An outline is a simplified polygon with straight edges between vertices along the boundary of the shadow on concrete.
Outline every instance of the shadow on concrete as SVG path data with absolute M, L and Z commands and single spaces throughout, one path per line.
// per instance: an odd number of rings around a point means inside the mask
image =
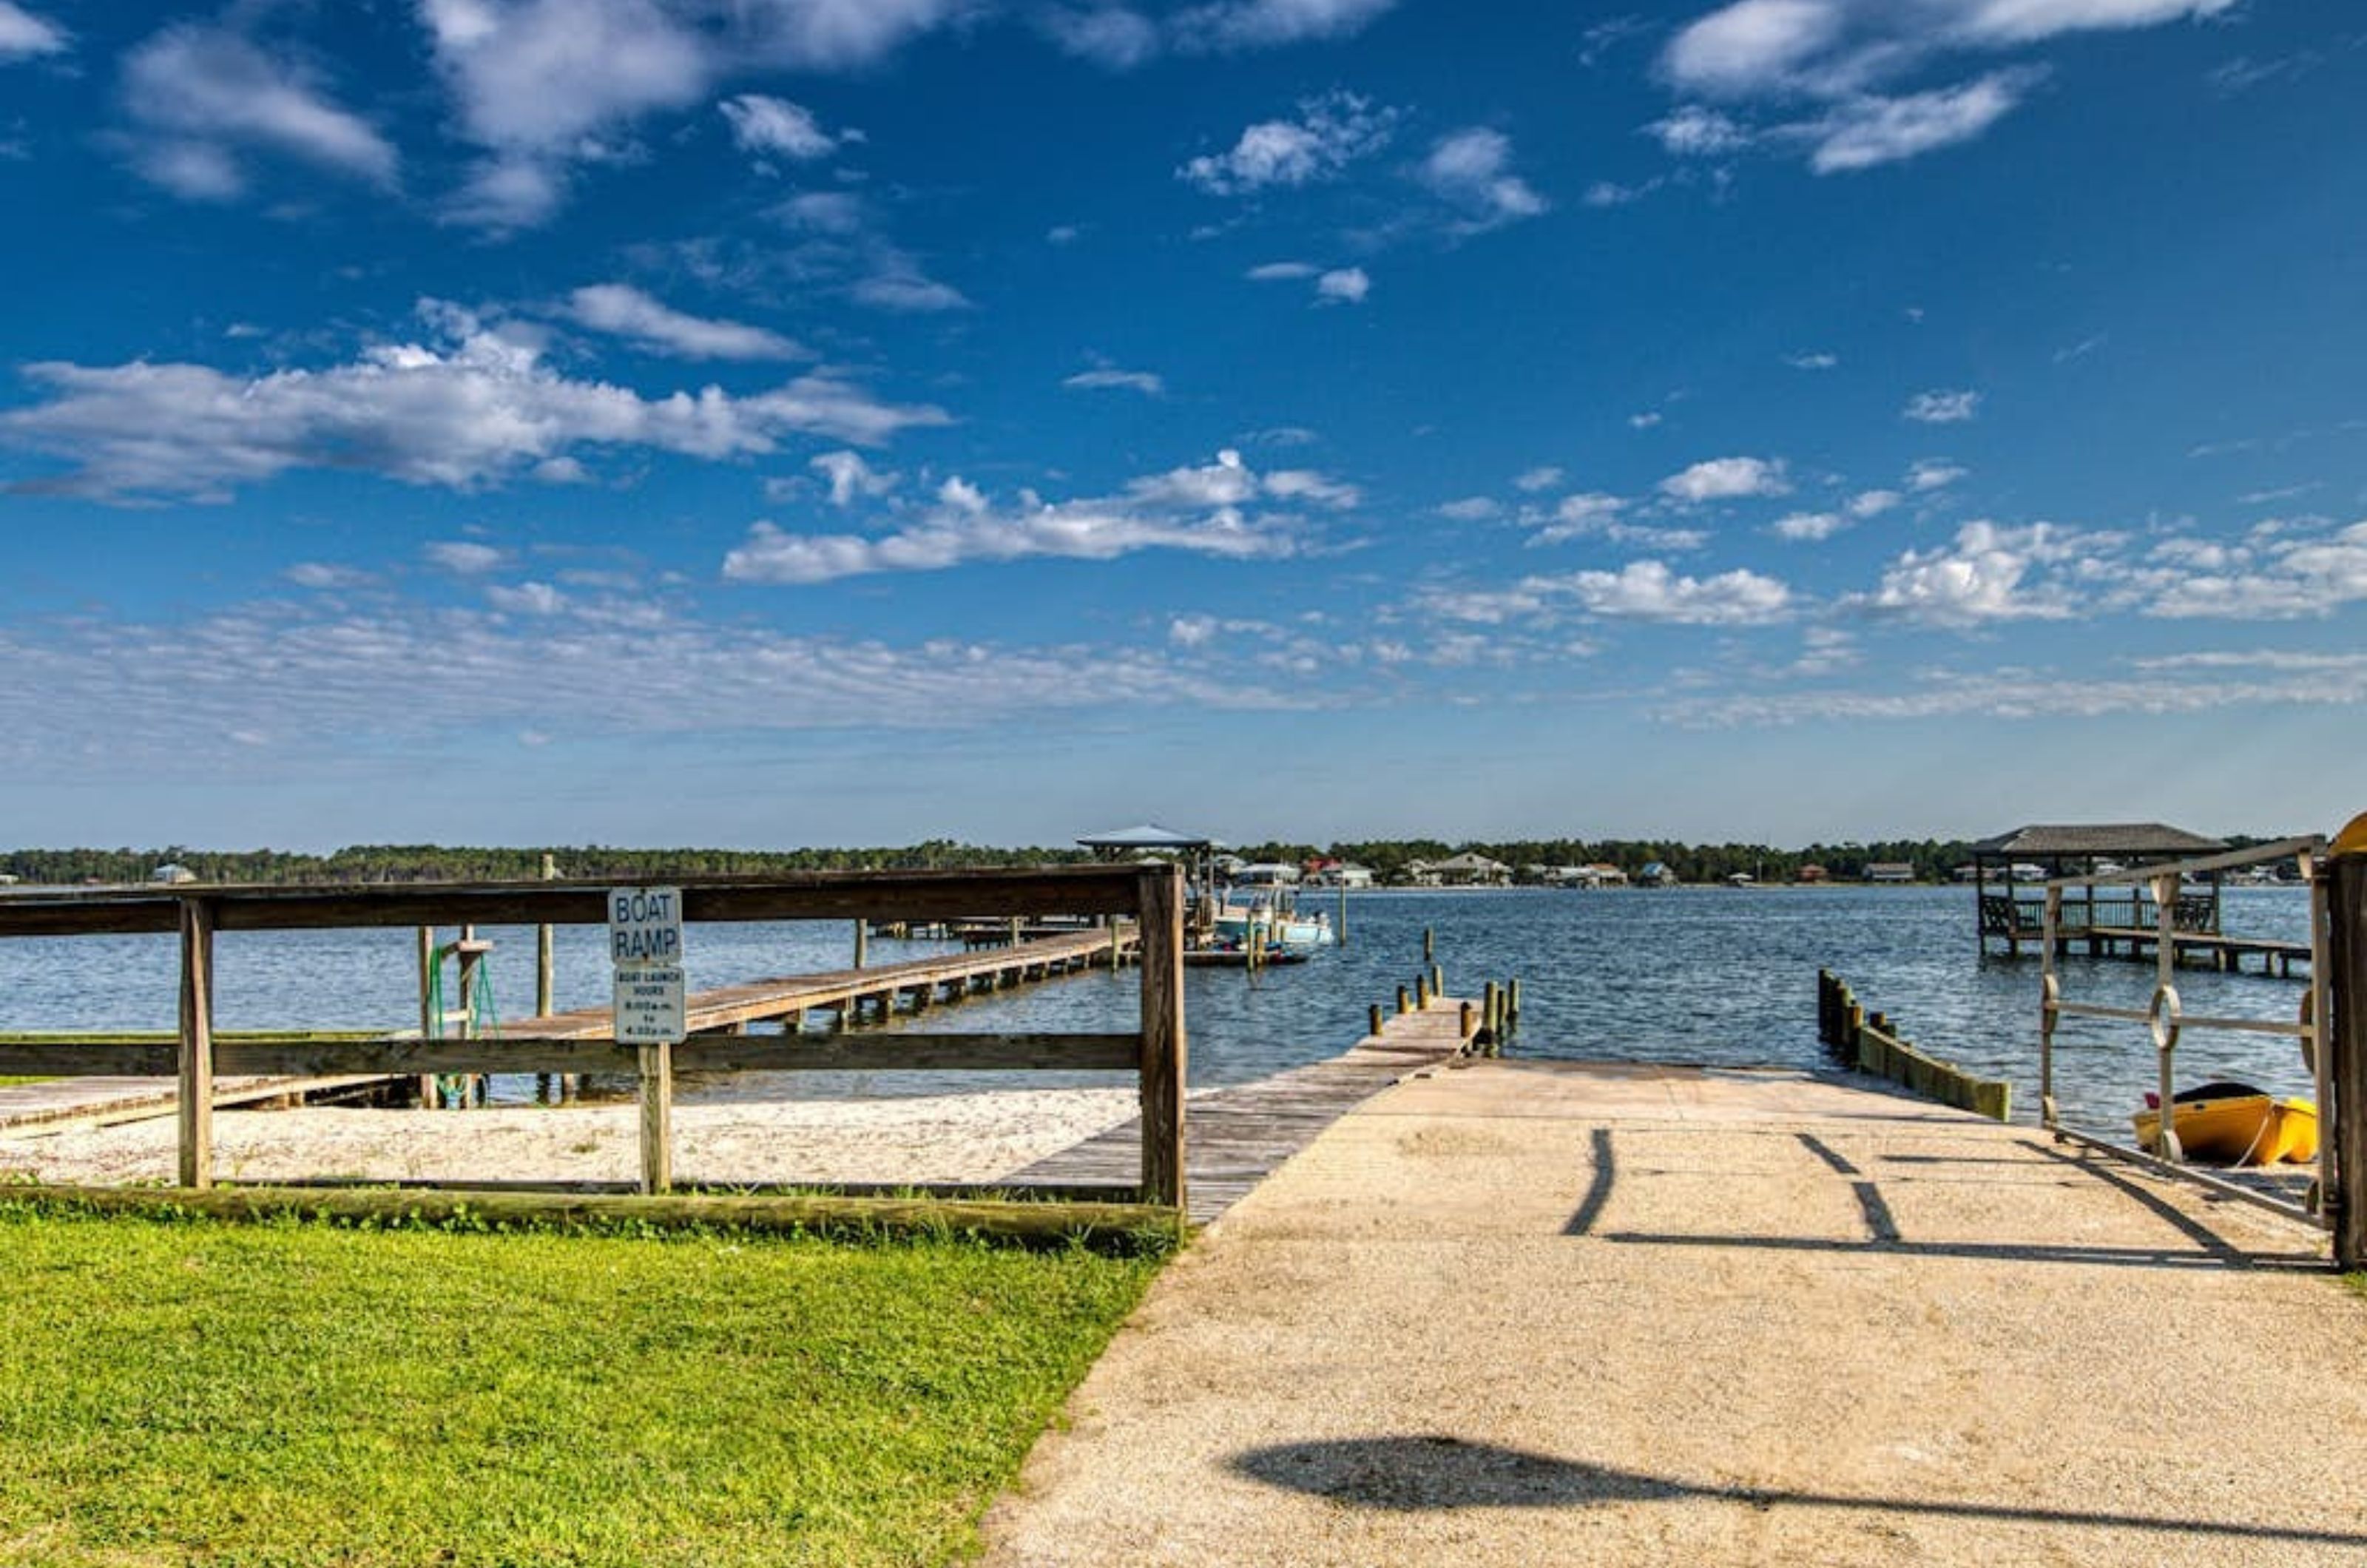
M 1366 1508 L 1407 1512 L 1482 1507 L 1583 1507 L 1596 1505 L 1708 1499 L 1763 1509 L 1784 1507 L 1866 1511 L 1883 1514 L 2093 1529 L 2135 1529 L 2180 1536 L 2367 1548 L 2367 1534 L 2240 1521 L 1886 1496 L 1857 1496 L 1793 1490 L 1705 1485 L 1432 1433 L 1281 1443 L 1243 1451 L 1229 1461 L 1235 1472 L 1265 1484 Z
M 1583 1235 L 1589 1234 L 1599 1220 L 1611 1197 L 1617 1178 L 1611 1128 L 1598 1126 L 1591 1132 L 1591 1176 L 1589 1188 L 1580 1206 L 1563 1229 L 1565 1235 Z

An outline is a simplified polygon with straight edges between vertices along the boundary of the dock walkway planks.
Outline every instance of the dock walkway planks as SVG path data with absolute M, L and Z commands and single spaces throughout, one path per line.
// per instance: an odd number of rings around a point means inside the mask
M 686 1024 L 689 1033 L 715 1032 L 819 1010 L 848 1014 L 867 999 L 892 1007 L 895 997 L 911 994 L 917 1001 L 948 987 L 964 992 L 982 980 L 996 986 L 1081 969 L 1109 961 L 1114 943 L 1121 955 L 1132 955 L 1138 942 L 1131 927 L 1075 932 L 1003 946 L 866 967 L 753 981 L 699 992 L 686 999 Z M 532 1038 L 606 1038 L 612 1028 L 611 1009 L 595 1008 L 504 1023 L 501 1034 Z
M 0 1087 L 0 1133 L 74 1121 L 112 1122 L 139 1120 L 171 1114 L 178 1103 L 177 1085 L 172 1078 L 84 1076 Z M 241 1107 L 295 1095 L 334 1091 L 384 1082 L 387 1075 L 370 1074 L 320 1077 L 256 1077 L 217 1078 L 213 1100 L 216 1109 Z
M 1187 1100 L 1185 1132 L 1187 1208 L 1193 1224 L 1211 1223 L 1353 1108 L 1408 1075 L 1457 1056 L 1467 1046 L 1460 1029 L 1461 1001 L 1437 998 L 1423 1010 L 1388 1017 L 1379 1035 L 1368 1035 L 1341 1055 L 1252 1082 L 1192 1095 Z M 1141 1131 L 1137 1118 L 1024 1168 L 1010 1179 L 1023 1183 L 1130 1185 L 1138 1179 Z

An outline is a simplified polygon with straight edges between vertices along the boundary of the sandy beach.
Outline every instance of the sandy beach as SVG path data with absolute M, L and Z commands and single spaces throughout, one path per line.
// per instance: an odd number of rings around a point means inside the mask
M 1005 1090 L 910 1098 L 748 1100 L 677 1103 L 674 1112 L 677 1183 L 985 1181 L 998 1179 L 1125 1120 L 1136 1110 L 1136 1091 L 1131 1088 Z M 221 1110 L 215 1117 L 216 1178 L 228 1181 L 319 1178 L 470 1180 L 630 1181 L 638 1175 L 638 1108 L 627 1101 L 431 1111 L 326 1107 L 277 1111 Z M 0 1135 L 0 1174 L 21 1173 L 52 1183 L 170 1182 L 175 1169 L 176 1122 L 167 1115 L 106 1128 L 79 1125 L 27 1128 Z

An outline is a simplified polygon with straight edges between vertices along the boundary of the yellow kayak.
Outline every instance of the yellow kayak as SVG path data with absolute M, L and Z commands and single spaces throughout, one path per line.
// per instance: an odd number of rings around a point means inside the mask
M 2298 1099 L 2279 1099 L 2244 1085 L 2212 1084 L 2177 1095 L 2172 1125 L 2185 1157 L 2197 1162 L 2226 1166 L 2261 1166 L 2281 1163 L 2305 1163 L 2316 1157 L 2317 1119 L 2314 1102 Z M 2158 1110 L 2149 1108 L 2133 1116 L 2137 1145 L 2151 1151 L 2158 1133 Z

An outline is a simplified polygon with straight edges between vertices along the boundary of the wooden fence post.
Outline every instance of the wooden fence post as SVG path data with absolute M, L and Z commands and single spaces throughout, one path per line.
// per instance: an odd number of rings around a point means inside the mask
M 663 1043 L 638 1046 L 640 1098 L 640 1117 L 641 1168 L 640 1190 L 650 1195 L 671 1191 L 671 1084 L 672 1045 Z
M 2367 813 L 2349 824 L 2330 845 L 2325 873 L 2328 879 L 2331 1024 L 2322 1048 L 2328 1051 L 2333 1105 L 2332 1132 L 2336 1141 L 2336 1191 L 2324 1195 L 2333 1209 L 2336 1262 L 2347 1270 L 2367 1268 Z
M 213 909 L 209 900 L 190 897 L 180 902 L 181 971 L 179 994 L 178 1182 L 183 1188 L 206 1189 L 212 1185 L 213 987 Z
M 436 983 L 438 960 L 434 927 L 422 926 L 417 929 L 418 977 L 420 1035 L 423 1042 L 436 1038 L 442 1032 Z M 438 1107 L 437 1079 L 432 1073 L 419 1076 L 416 1084 L 419 1109 L 433 1110 Z
M 1184 1091 L 1188 1054 L 1183 993 L 1183 894 L 1181 871 L 1169 867 L 1145 873 L 1141 880 L 1140 940 L 1141 948 L 1139 1089 L 1142 1123 L 1141 1181 L 1143 1201 L 1184 1210 L 1186 1202 Z

